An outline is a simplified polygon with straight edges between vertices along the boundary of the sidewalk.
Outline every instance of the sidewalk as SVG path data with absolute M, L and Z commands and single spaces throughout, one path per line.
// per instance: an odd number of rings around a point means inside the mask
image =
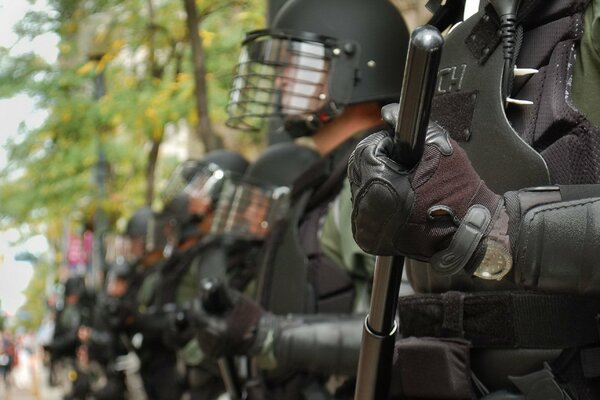
M 47 369 L 43 366 L 40 353 L 32 354 L 25 350 L 19 350 L 19 365 L 12 371 L 11 378 L 11 385 L 6 392 L 0 390 L 0 400 L 60 400 L 62 396 L 60 389 L 48 387 Z

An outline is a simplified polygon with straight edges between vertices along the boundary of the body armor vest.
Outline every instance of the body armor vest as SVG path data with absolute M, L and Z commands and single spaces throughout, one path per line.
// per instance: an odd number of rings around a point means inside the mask
M 551 2 L 530 0 L 523 2 L 521 10 L 522 42 L 515 65 L 525 68 L 536 68 L 540 72 L 532 76 L 516 78 L 513 83 L 512 97 L 533 101 L 533 105 L 510 105 L 506 111 L 506 116 L 522 143 L 538 154 L 549 172 L 549 181 L 544 181 L 542 173 L 537 174 L 538 178 L 530 178 L 530 166 L 537 168 L 530 160 L 521 165 L 519 160 L 515 161 L 515 167 L 509 171 L 491 165 L 489 170 L 480 171 L 475 160 L 474 165 L 489 186 L 499 193 L 528 186 L 542 186 L 548 184 L 583 184 L 600 182 L 600 128 L 594 126 L 572 105 L 570 93 L 576 46 L 583 32 L 583 12 L 588 0 L 558 0 Z M 495 21 L 483 12 L 463 23 L 472 23 L 466 39 L 460 42 L 473 57 L 455 71 L 445 72 L 441 68 L 438 77 L 438 89 L 432 111 L 432 118 L 448 131 L 461 145 L 469 145 L 469 127 L 476 124 L 478 102 L 485 102 L 476 90 L 466 93 L 445 93 L 458 85 L 462 88 L 470 84 L 474 87 L 488 85 L 478 73 L 465 73 L 469 69 L 486 69 L 502 51 Z M 450 277 L 438 275 L 425 263 L 407 259 L 407 274 L 416 292 L 438 293 L 450 290 L 467 291 L 492 291 L 516 289 L 509 276 L 501 281 L 487 281 L 473 278 L 462 271 Z M 449 108 L 447 97 L 464 96 L 461 112 Z M 494 152 L 512 159 L 519 155 L 490 145 Z M 522 182 L 520 176 L 526 176 L 532 182 Z M 494 182 L 495 176 L 501 176 L 501 182 Z M 468 82 L 470 77 L 481 82 Z M 466 146 L 470 158 L 478 156 L 471 154 Z
M 329 203 L 339 194 L 346 176 L 347 163 L 349 156 L 357 141 L 353 138 L 343 144 L 331 154 L 317 162 L 296 180 L 293 186 L 291 207 L 286 219 L 278 223 L 268 237 L 259 272 L 258 298 L 263 307 L 277 314 L 298 313 L 348 313 L 352 311 L 354 292 L 352 281 L 343 267 L 338 265 L 323 253 L 320 242 L 319 233 L 323 218 L 329 207 Z

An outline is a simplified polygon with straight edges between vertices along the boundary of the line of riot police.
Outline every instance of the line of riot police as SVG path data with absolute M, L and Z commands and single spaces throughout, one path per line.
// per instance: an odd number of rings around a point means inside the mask
M 311 137 L 313 148 L 291 142 L 271 146 L 252 164 L 234 152 L 216 151 L 178 166 L 162 195 L 163 210 L 139 209 L 130 219 L 118 256 L 108 272 L 105 293 L 98 295 L 88 316 L 72 311 L 71 285 L 50 352 L 68 352 L 77 360 L 73 382 L 92 388 L 95 398 L 137 398 L 127 370 L 129 354 L 137 354 L 144 396 L 150 399 L 219 399 L 353 399 L 362 332 L 373 282 L 374 255 L 406 255 L 408 278 L 417 294 L 400 293 L 389 387 L 377 391 L 382 397 L 416 399 L 598 399 L 599 366 L 595 261 L 598 255 L 597 182 L 597 122 L 585 96 L 600 101 L 599 94 L 581 84 L 583 73 L 597 84 L 600 61 L 597 30 L 600 15 L 598 1 L 491 1 L 461 23 L 465 1 L 429 1 L 435 26 L 453 29 L 447 34 L 422 159 L 408 172 L 395 159 L 392 135 L 397 116 L 387 108 L 382 121 L 380 107 L 399 99 L 409 33 L 399 12 L 386 0 L 289 0 L 274 18 L 271 28 L 248 33 L 244 40 L 228 107 L 230 127 L 249 130 L 263 129 L 276 118 L 292 138 Z M 102 386 L 80 378 L 91 359 L 104 366 Z M 528 103 L 512 96 L 534 96 L 535 108 Z M 528 171 L 515 171 L 510 165 L 523 165 Z

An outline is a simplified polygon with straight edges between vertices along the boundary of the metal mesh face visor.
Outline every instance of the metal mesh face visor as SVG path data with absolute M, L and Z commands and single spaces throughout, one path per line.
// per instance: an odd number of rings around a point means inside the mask
M 249 33 L 244 41 L 227 108 L 228 116 L 227 126 L 244 130 L 259 130 L 269 117 L 279 116 L 286 120 L 311 121 L 319 111 L 329 106 L 331 99 L 329 87 L 332 62 L 332 45 L 316 40 L 310 40 L 262 30 Z
M 228 176 L 224 182 L 211 228 L 211 233 L 217 235 L 227 235 L 249 240 L 260 240 L 265 238 L 275 222 L 282 218 L 289 206 L 289 188 L 272 186 L 252 181 L 247 178 L 236 176 Z

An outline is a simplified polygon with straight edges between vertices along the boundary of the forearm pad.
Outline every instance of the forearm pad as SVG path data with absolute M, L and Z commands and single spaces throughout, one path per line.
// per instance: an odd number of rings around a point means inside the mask
M 513 256 L 514 277 L 517 284 L 522 287 L 548 291 L 587 294 L 600 294 L 600 196 L 590 198 L 576 199 L 571 195 L 558 197 L 563 201 L 543 202 L 547 204 L 538 205 L 531 199 L 544 197 L 540 192 L 533 196 L 529 194 L 520 198 L 520 223 L 512 228 L 511 237 Z M 570 201 L 564 201 L 566 196 Z
M 326 318 L 305 318 L 300 317 L 294 321 L 293 317 L 277 321 L 277 327 L 274 331 L 273 344 L 274 354 L 278 367 L 324 374 L 335 374 L 351 376 L 355 375 L 357 367 L 362 335 L 362 327 L 365 315 L 331 315 Z

